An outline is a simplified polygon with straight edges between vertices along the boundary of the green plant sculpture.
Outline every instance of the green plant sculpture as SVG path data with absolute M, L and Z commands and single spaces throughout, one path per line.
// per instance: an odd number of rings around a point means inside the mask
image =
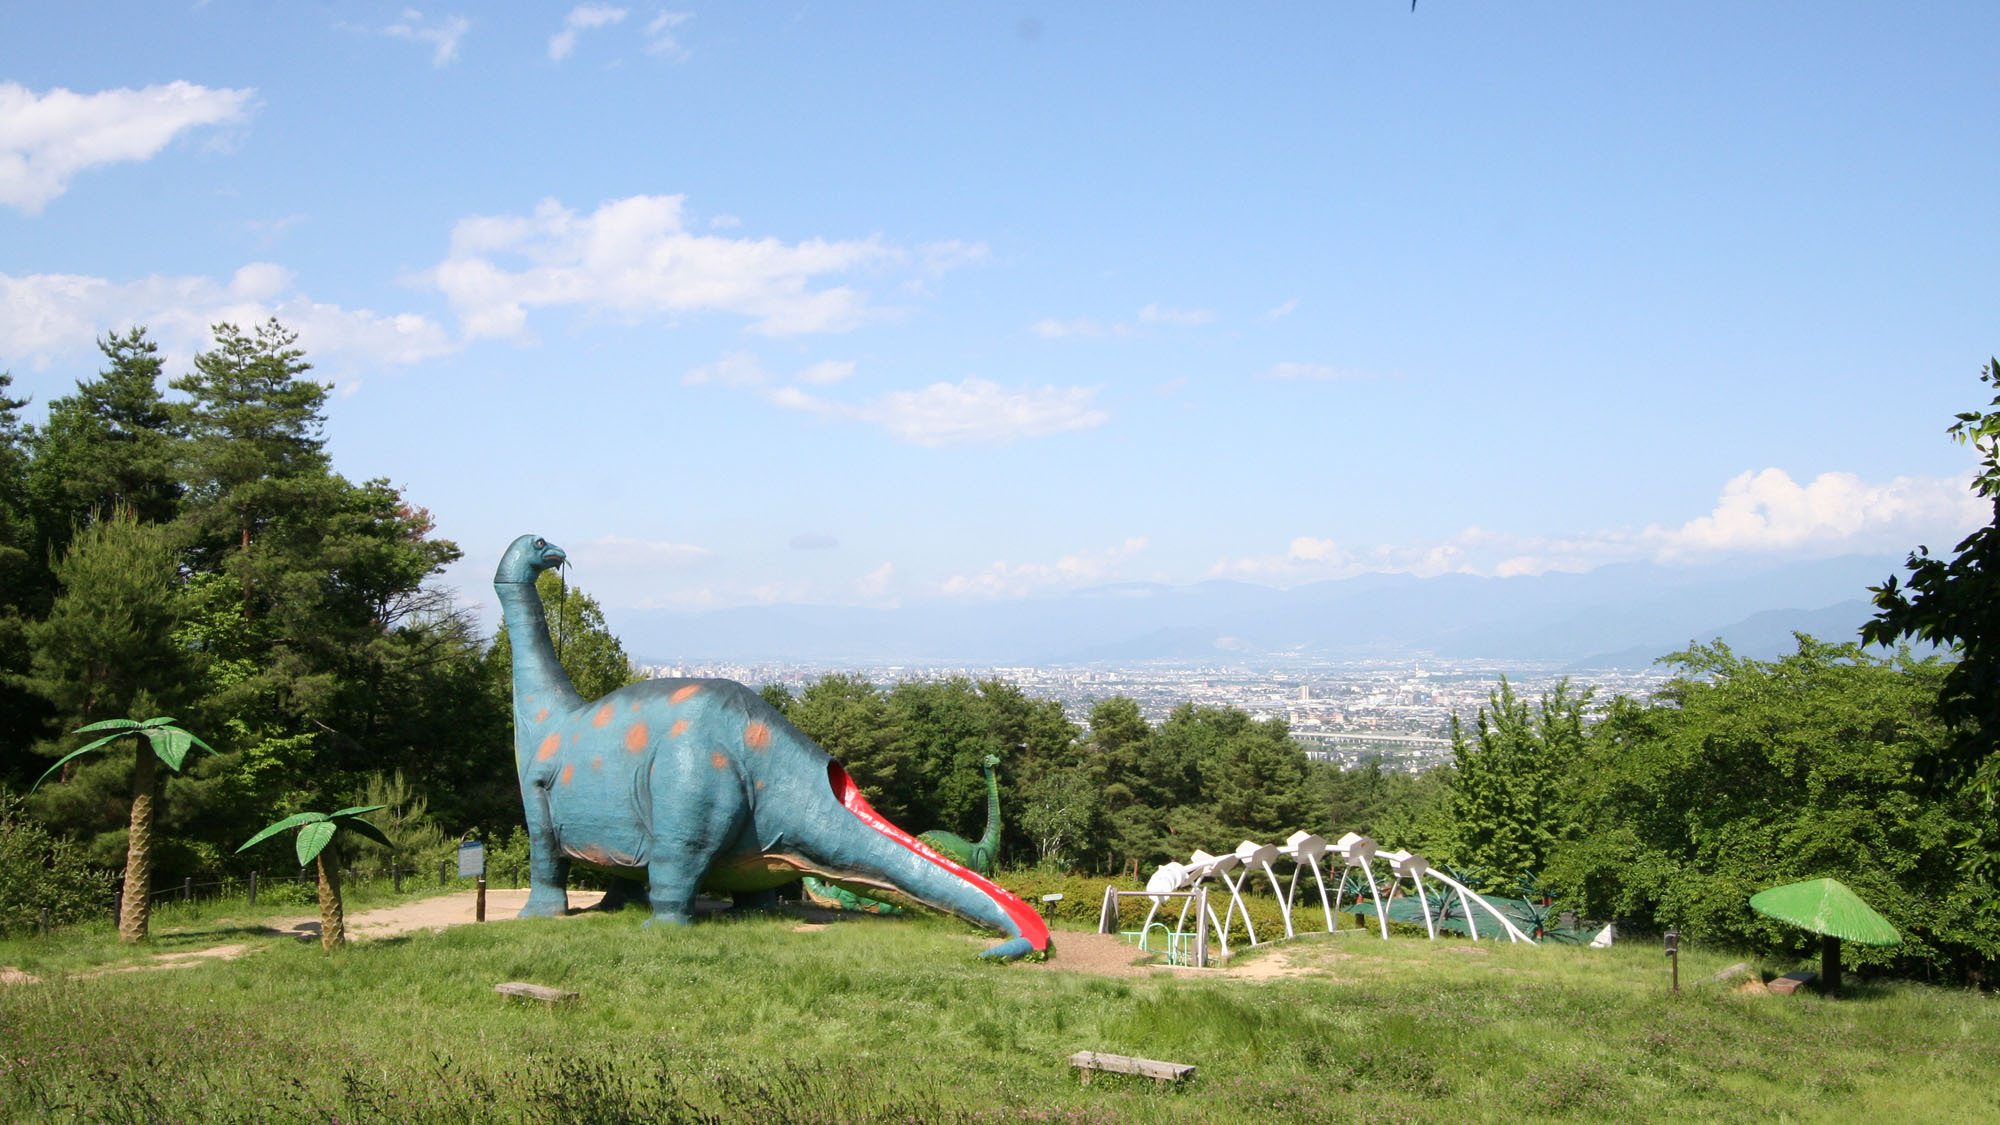
M 238 849 L 239 853 L 287 829 L 298 828 L 295 845 L 300 867 L 315 862 L 318 879 L 322 947 L 331 951 L 345 943 L 344 912 L 340 890 L 338 849 L 334 851 L 330 863 L 326 848 L 342 827 L 349 828 L 387 847 L 394 846 L 380 828 L 360 817 L 387 806 L 378 804 L 345 808 L 332 813 L 304 812 L 283 819 L 261 830 Z
M 218 752 L 198 737 L 175 725 L 175 718 L 162 716 L 139 721 L 128 719 L 105 720 L 78 728 L 73 734 L 111 732 L 62 757 L 38 778 L 31 792 L 56 771 L 78 757 L 128 736 L 144 740 L 152 752 L 137 752 L 133 776 L 127 859 L 119 922 L 119 935 L 122 942 L 137 942 L 147 938 L 151 900 L 152 833 L 158 786 L 158 763 L 179 773 L 191 748 L 198 746 L 213 755 Z

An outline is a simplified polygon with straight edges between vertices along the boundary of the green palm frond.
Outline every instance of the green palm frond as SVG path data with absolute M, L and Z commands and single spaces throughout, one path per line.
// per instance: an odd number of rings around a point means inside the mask
M 340 826 L 331 819 L 323 819 L 302 826 L 299 830 L 295 842 L 296 852 L 301 867 L 311 863 L 332 839 Z
M 325 814 L 314 812 L 304 812 L 285 818 L 262 829 L 237 849 L 239 853 L 282 831 L 302 825 L 327 819 Z

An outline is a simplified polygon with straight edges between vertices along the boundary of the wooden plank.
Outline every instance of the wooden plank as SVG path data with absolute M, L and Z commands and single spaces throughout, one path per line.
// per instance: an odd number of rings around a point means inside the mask
M 514 981 L 495 984 L 495 991 L 505 996 L 510 996 L 541 1001 L 551 1007 L 559 1003 L 570 1001 L 578 997 L 579 993 L 525 982 Z
M 1080 1082 L 1087 1084 L 1093 1071 L 1129 1074 L 1153 1078 L 1164 1083 L 1177 1082 L 1194 1074 L 1196 1066 L 1099 1052 L 1081 1051 L 1070 1056 L 1069 1063 L 1080 1070 Z
M 1818 974 L 1810 970 L 1799 970 L 1785 975 L 1769 982 L 1767 987 L 1770 992 L 1787 995 L 1794 993 L 1803 986 L 1818 979 Z

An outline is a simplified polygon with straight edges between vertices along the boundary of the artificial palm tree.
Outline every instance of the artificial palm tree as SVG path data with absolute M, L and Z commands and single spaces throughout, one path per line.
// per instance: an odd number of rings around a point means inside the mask
M 197 746 L 212 754 L 218 753 L 197 736 L 175 725 L 175 718 L 162 716 L 139 721 L 128 719 L 105 720 L 78 728 L 73 734 L 112 732 L 62 757 L 39 778 L 31 790 L 73 759 L 128 736 L 144 742 L 152 752 L 138 751 L 133 774 L 127 861 L 119 922 L 120 941 L 136 942 L 147 938 L 151 903 L 152 832 L 158 784 L 158 763 L 179 773 L 190 750 Z
M 303 812 L 283 819 L 261 830 L 238 849 L 239 853 L 284 830 L 299 828 L 294 844 L 300 867 L 313 862 L 317 866 L 322 947 L 330 951 L 345 943 L 344 912 L 340 890 L 338 849 L 334 850 L 331 863 L 325 849 L 342 827 L 350 828 L 387 847 L 394 846 L 380 828 L 361 818 L 363 814 L 382 809 L 383 804 L 344 808 L 333 813 Z

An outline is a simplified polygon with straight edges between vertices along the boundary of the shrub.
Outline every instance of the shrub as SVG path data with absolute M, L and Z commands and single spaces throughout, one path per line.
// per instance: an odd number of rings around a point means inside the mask
M 52 837 L 42 825 L 23 814 L 20 797 L 0 789 L 0 934 L 24 932 L 38 925 L 46 908 L 50 925 L 68 924 L 108 911 L 112 884 L 111 873 L 87 865 L 74 842 Z

